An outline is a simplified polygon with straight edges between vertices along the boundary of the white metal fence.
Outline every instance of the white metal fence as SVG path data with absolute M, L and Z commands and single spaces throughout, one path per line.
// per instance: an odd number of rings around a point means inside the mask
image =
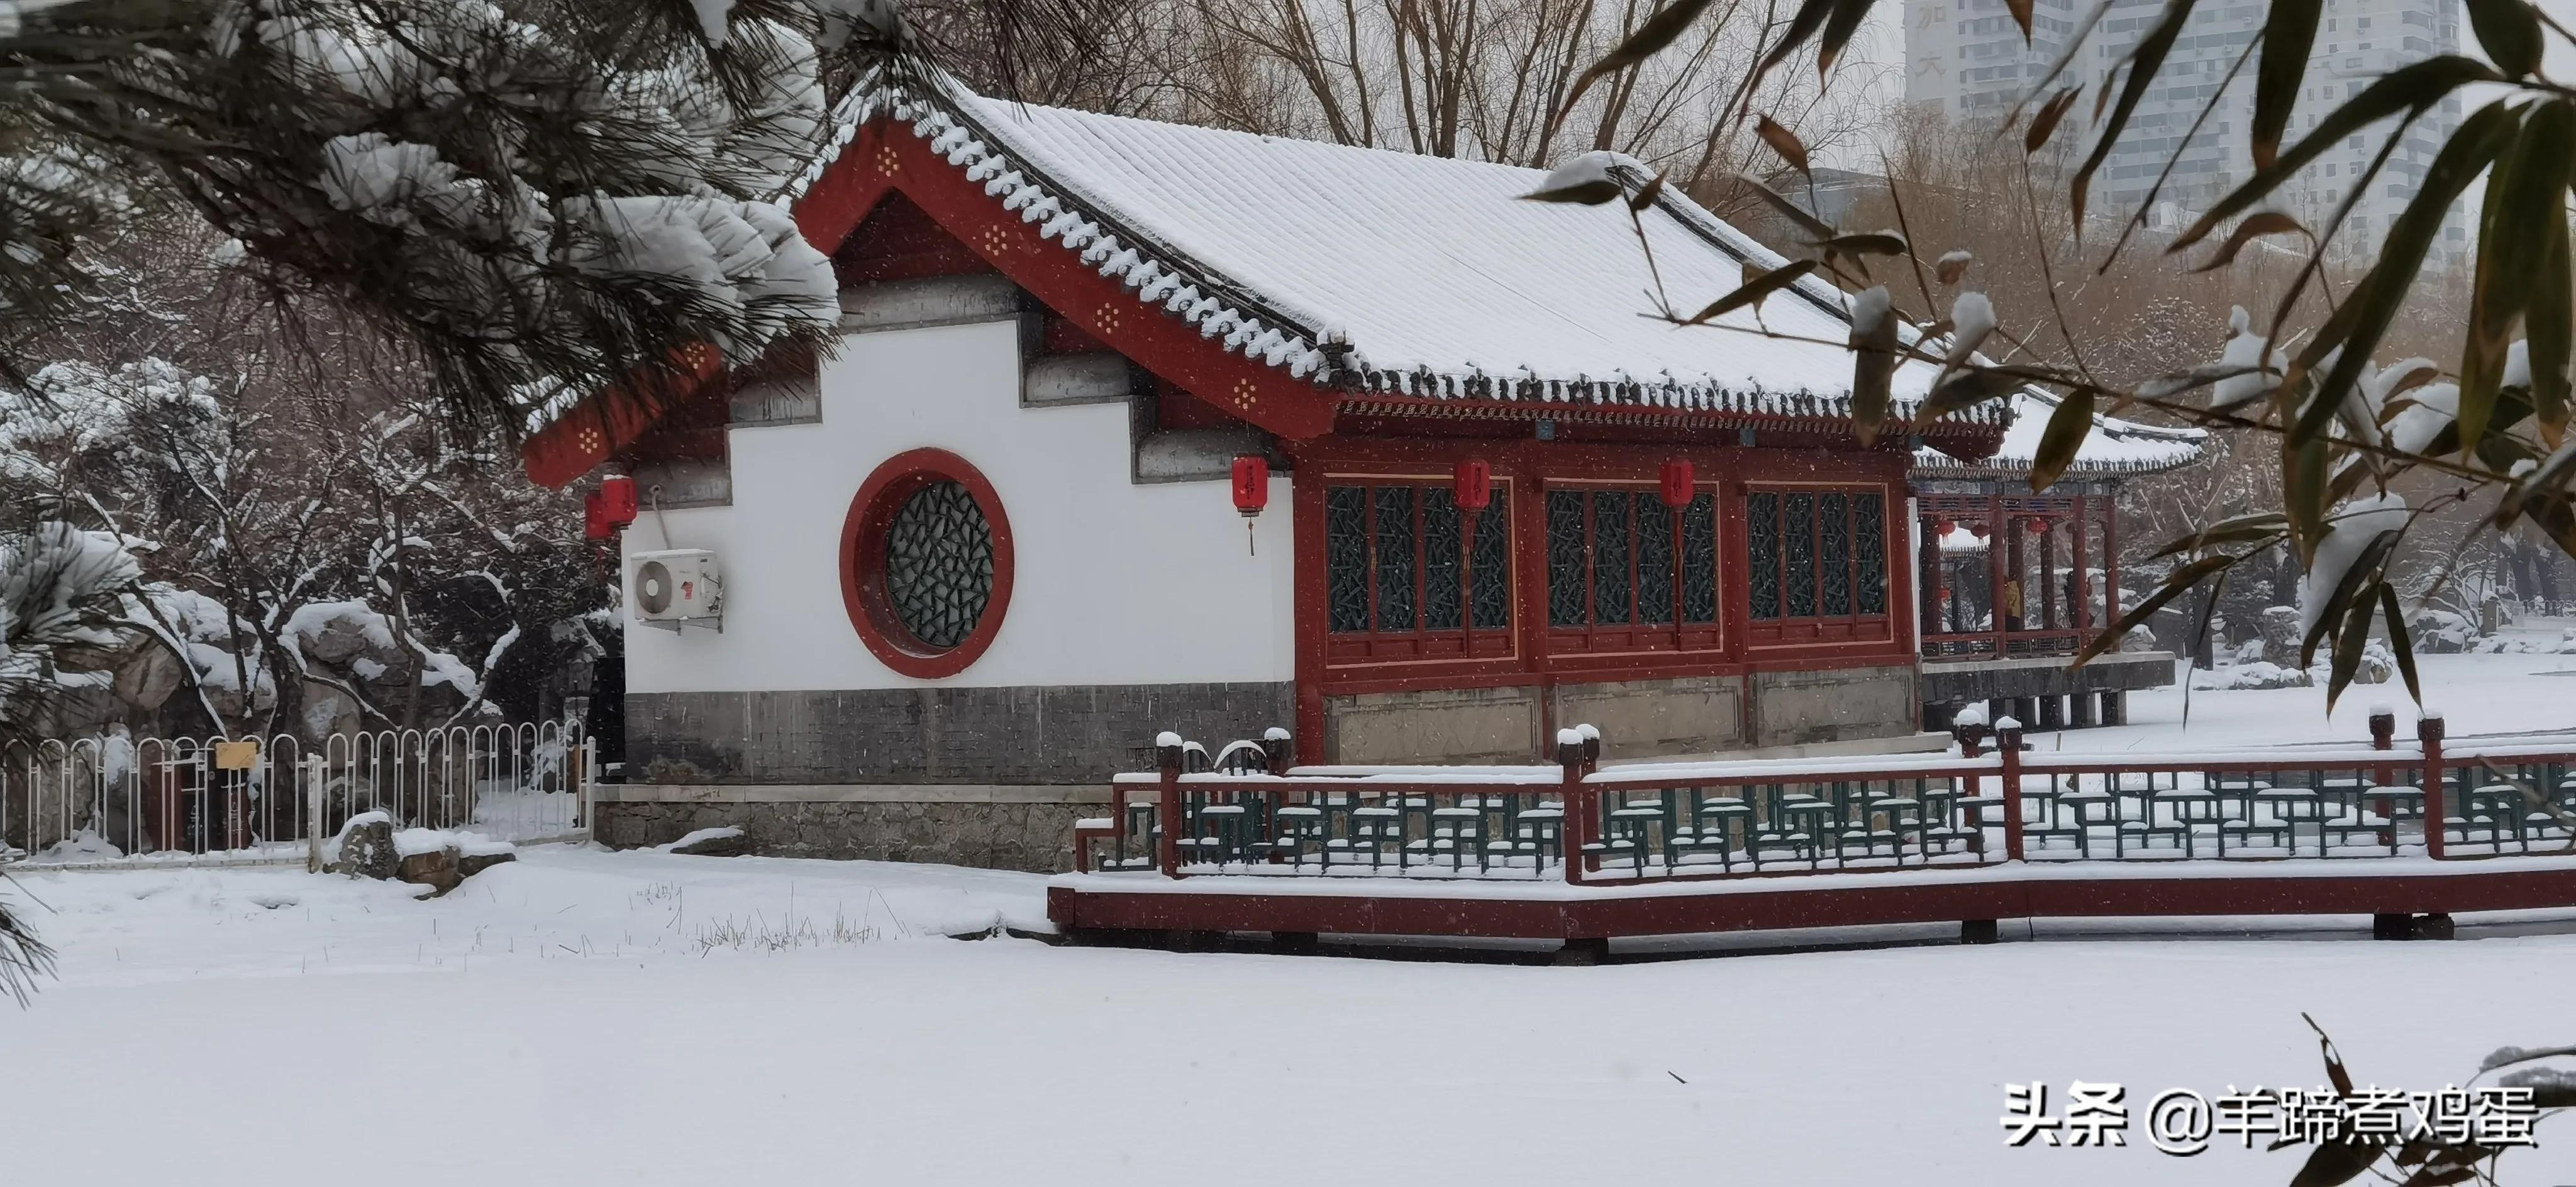
M 574 726 L 546 723 L 341 734 L 312 745 L 284 733 L 270 738 L 135 738 L 120 736 L 0 746 L 0 864 L 46 865 L 248 863 L 302 861 L 353 814 L 383 810 L 402 826 L 453 829 L 521 843 L 578 838 L 588 831 L 595 745 Z

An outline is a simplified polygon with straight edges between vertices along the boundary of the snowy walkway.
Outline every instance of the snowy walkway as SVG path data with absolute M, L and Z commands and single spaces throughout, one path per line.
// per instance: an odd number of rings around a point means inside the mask
M 2076 941 L 1818 952 L 1578 969 L 1052 948 L 1024 940 L 899 939 L 1036 917 L 1042 879 L 944 868 L 536 850 L 435 903 L 407 902 L 399 888 L 284 870 L 59 873 L 22 878 L 37 923 L 63 948 L 63 974 L 24 1012 L 0 1006 L 0 1139 L 9 1181 L 48 1184 L 820 1184 L 1800 1183 L 2287 1183 L 2297 1156 L 2222 1149 L 2186 1165 L 2151 1150 L 2006 1150 L 1998 1124 L 2005 1081 L 2122 1081 L 2140 1098 L 2162 1089 L 2319 1083 L 2315 1044 L 2297 1014 L 2315 1012 L 2363 1080 L 2426 1089 L 2466 1076 L 2491 1047 L 2568 1038 L 2516 991 L 2576 979 L 2576 936 L 2562 923 L 2447 944 L 2305 939 Z M 2566 1132 L 2518 1168 L 2517 1182 L 2575 1182 L 2576 1132 Z M 783 951 L 731 936 L 811 935 Z

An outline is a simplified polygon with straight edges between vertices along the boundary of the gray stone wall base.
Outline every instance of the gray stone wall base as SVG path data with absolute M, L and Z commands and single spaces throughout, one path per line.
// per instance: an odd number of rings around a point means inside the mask
M 1602 731 L 1605 758 L 1614 760 L 1692 755 L 1911 735 L 1916 729 L 1915 670 L 1910 664 L 1808 671 L 1758 672 L 1749 677 L 1719 676 L 1561 684 L 1551 689 L 1512 687 L 1339 695 L 1326 697 L 1326 752 L 1333 762 L 1348 764 L 1466 763 L 1547 761 L 1543 725 L 1551 717 L 1559 727 L 1588 722 Z
M 1752 677 L 1753 745 L 1764 747 L 1871 738 L 1913 733 L 1919 716 L 1915 667 L 1906 665 L 1754 673 Z
M 746 802 L 608 801 L 594 806 L 594 839 L 612 848 L 637 848 L 670 843 L 699 828 L 742 827 L 752 854 L 762 856 L 919 862 L 1049 873 L 1068 871 L 1072 863 L 1072 831 L 1075 820 L 1104 812 L 1098 805 L 1036 802 L 896 802 L 867 800 L 808 802 L 762 800 Z

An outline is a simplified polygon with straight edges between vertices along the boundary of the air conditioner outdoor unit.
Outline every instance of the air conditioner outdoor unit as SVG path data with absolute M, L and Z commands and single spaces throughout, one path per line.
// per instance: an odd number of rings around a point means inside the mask
M 723 593 L 716 553 L 704 550 L 681 549 L 638 553 L 629 558 L 631 578 L 629 584 L 636 620 L 647 625 L 677 631 L 685 625 L 703 626 L 721 630 Z

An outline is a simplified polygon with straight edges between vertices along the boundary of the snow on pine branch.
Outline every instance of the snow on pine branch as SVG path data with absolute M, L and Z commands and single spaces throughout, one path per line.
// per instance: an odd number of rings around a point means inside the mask
M 813 10 L 791 0 L 592 6 L 444 0 L 310 0 L 292 5 L 72 6 L 27 13 L 27 34 L 90 56 L 79 90 L 39 88 L 22 100 L 50 157 L 0 152 L 0 304 L 76 282 L 62 245 L 109 209 L 71 160 L 112 158 L 137 186 L 161 186 L 231 241 L 220 254 L 289 305 L 308 295 L 359 317 L 416 351 L 445 410 L 459 419 L 524 430 L 567 402 L 562 393 L 607 390 L 698 341 L 745 360 L 782 346 L 827 347 L 838 313 L 829 261 L 803 242 L 777 196 L 822 142 L 826 112 Z M 68 325 L 76 309 L 58 301 L 39 312 Z

